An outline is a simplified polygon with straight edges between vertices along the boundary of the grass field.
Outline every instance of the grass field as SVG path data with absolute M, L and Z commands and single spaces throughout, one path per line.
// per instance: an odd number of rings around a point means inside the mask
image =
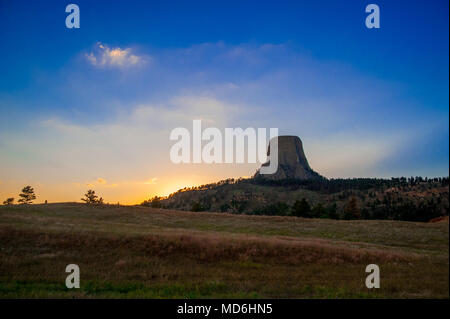
M 344 221 L 288 217 L 235 215 L 215 213 L 193 213 L 140 207 L 112 206 L 107 205 L 95 207 L 67 202 L 63 204 L 0 206 L 0 298 L 44 298 L 48 297 L 77 298 L 293 298 L 449 298 L 449 222 L 419 223 L 393 221 Z M 381 289 L 367 289 L 365 285 L 365 266 L 372 263 L 380 265 Z M 78 264 L 81 271 L 81 289 L 67 289 L 65 285 L 65 267 L 69 264 Z

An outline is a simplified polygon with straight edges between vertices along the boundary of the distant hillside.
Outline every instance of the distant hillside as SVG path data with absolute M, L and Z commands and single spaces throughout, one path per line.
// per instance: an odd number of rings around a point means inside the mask
M 350 179 L 320 179 L 300 180 L 294 179 L 274 180 L 261 178 L 245 179 L 229 179 L 214 183 L 197 187 L 181 189 L 165 198 L 154 198 L 144 202 L 144 206 L 162 207 L 190 211 L 229 212 L 239 214 L 270 215 L 294 215 L 302 217 L 345 219 L 386 219 L 416 221 L 427 221 L 440 216 L 449 216 L 449 177 L 428 179 L 420 177 L 402 178 L 387 179 L 364 178 Z
M 419 177 L 382 179 L 373 178 L 329 179 L 322 176 L 311 168 L 304 152 L 302 140 L 296 136 L 279 136 L 270 140 L 267 154 L 269 159 L 251 179 L 229 179 L 214 183 L 197 187 L 181 189 L 165 198 L 156 197 L 142 203 L 143 206 L 161 207 L 191 211 L 225 212 L 239 214 L 296 216 L 300 217 L 342 219 L 384 219 L 426 222 L 436 217 L 449 216 L 449 177 L 431 179 Z M 262 170 L 270 166 L 274 149 L 277 153 L 275 174 L 263 174 Z

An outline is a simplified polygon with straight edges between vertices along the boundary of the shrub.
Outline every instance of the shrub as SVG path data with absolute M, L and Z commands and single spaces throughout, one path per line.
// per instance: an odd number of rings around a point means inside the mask
M 195 202 L 192 204 L 191 211 L 196 212 L 204 211 L 205 210 L 203 206 L 198 202 Z
M 14 203 L 14 198 L 7 198 L 3 203 L 3 205 L 13 205 Z
M 347 203 L 344 209 L 344 219 L 350 220 L 353 219 L 359 219 L 361 216 L 360 211 L 357 205 L 357 201 L 356 197 L 352 196 Z
M 311 208 L 309 204 L 305 198 L 301 198 L 303 199 L 301 201 L 297 200 L 294 204 L 291 209 L 291 213 L 293 216 L 302 217 L 311 217 Z

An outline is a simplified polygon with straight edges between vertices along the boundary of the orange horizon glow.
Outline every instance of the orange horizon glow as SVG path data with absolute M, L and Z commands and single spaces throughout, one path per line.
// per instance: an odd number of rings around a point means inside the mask
M 162 197 L 166 197 L 182 189 L 213 183 L 225 179 L 221 177 L 195 177 L 187 176 L 183 178 L 171 178 L 160 180 L 156 178 L 152 178 L 142 182 L 130 181 L 125 181 L 117 183 L 109 183 L 106 179 L 99 177 L 94 182 L 80 183 L 65 183 L 64 185 L 49 183 L 51 184 L 18 182 L 8 183 L 8 190 L 5 189 L 6 183 L 2 182 L 0 185 L 1 189 L 1 202 L 7 198 L 11 197 L 15 198 L 16 204 L 22 188 L 28 185 L 32 186 L 35 190 L 36 196 L 35 204 L 50 203 L 58 203 L 77 202 L 82 203 L 81 199 L 88 189 L 93 189 L 99 197 L 103 198 L 106 204 L 137 205 L 155 196 Z M 246 178 L 246 175 L 241 178 Z

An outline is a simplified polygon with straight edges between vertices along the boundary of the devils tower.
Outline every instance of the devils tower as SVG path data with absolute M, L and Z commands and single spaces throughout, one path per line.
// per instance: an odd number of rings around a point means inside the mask
M 295 179 L 314 179 L 321 178 L 320 175 L 311 169 L 304 153 L 302 142 L 298 136 L 278 136 L 278 166 L 277 171 L 273 174 L 260 174 L 259 169 L 253 178 L 263 178 L 272 180 Z M 267 155 L 270 156 L 270 146 L 273 142 L 273 138 L 269 144 Z M 261 166 L 268 166 L 271 162 L 267 162 Z

